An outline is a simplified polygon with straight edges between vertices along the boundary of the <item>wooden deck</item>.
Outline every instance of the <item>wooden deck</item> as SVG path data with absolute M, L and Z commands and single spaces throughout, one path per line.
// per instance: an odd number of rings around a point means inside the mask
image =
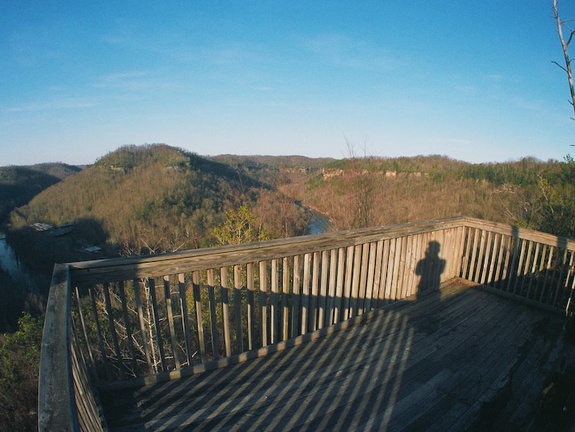
M 367 321 L 317 340 L 239 364 L 181 379 L 138 388 L 101 394 L 109 429 L 120 431 L 151 430 L 274 430 L 283 431 L 298 430 L 448 431 L 473 430 L 527 430 L 533 424 L 541 393 L 563 352 L 562 329 L 564 318 L 463 284 L 454 284 L 439 292 L 398 302 L 373 312 Z

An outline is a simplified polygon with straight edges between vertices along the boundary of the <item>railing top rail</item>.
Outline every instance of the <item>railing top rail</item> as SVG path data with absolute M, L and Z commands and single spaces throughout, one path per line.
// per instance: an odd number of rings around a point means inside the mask
M 71 431 L 77 428 L 77 419 L 74 398 L 69 346 L 70 340 L 70 329 L 68 323 L 70 313 L 68 297 L 70 289 L 69 271 L 68 266 L 56 264 L 54 271 L 46 313 L 42 343 L 40 368 L 38 425 L 40 431 Z
M 73 263 L 69 264 L 74 283 L 79 285 L 157 276 L 242 264 L 338 248 L 352 246 L 359 244 L 462 226 L 466 218 L 462 217 L 448 218 L 368 228 L 274 240 L 262 242 L 160 254 L 151 256 L 108 259 Z
M 118 258 L 79 262 L 69 264 L 72 277 L 75 284 L 79 285 L 108 282 L 181 273 L 193 270 L 201 270 L 280 258 L 301 254 L 357 245 L 363 243 L 394 238 L 462 226 L 484 229 L 501 234 L 534 241 L 575 251 L 575 240 L 544 233 L 525 228 L 468 217 L 456 217 L 367 228 L 274 240 L 247 244 L 209 248 L 139 257 Z
M 539 243 L 575 251 L 575 240 L 568 238 L 545 233 L 526 228 L 500 223 L 487 221 L 480 219 L 468 217 L 464 218 L 464 225 L 474 228 L 486 229 L 493 232 L 527 240 L 535 241 Z

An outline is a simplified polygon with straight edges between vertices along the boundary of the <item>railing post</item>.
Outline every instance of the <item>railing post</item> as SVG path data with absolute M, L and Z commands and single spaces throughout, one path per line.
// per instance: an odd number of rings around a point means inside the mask
M 56 264 L 51 284 L 46 313 L 42 343 L 40 369 L 38 425 L 40 432 L 63 431 L 79 431 L 79 425 L 75 402 L 70 353 L 70 292 L 69 269 L 67 265 Z

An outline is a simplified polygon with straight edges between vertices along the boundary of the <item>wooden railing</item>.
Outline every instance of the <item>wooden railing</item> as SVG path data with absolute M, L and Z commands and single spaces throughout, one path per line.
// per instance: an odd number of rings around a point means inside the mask
M 51 290 L 43 344 L 40 386 L 40 430 L 97 430 L 106 426 L 98 408 L 96 387 L 109 387 L 148 383 L 215 368 L 269 352 L 364 317 L 366 313 L 394 301 L 416 299 L 422 292 L 438 290 L 441 282 L 460 277 L 559 312 L 569 309 L 575 280 L 573 276 L 575 243 L 567 239 L 476 219 L 460 217 L 241 245 L 144 257 L 83 262 L 56 266 Z M 61 401 L 55 409 L 53 401 Z

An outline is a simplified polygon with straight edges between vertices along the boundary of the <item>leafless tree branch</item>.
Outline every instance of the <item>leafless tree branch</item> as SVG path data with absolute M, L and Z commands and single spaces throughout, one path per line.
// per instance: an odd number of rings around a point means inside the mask
M 559 16 L 558 7 L 558 0 L 554 0 L 552 9 L 553 11 L 559 37 L 563 52 L 565 64 L 565 68 L 556 62 L 552 62 L 566 72 L 568 80 L 569 87 L 571 98 L 570 103 L 575 111 L 575 90 L 573 82 L 573 78 L 571 66 L 571 61 L 569 56 L 568 47 L 575 33 L 575 31 L 570 31 L 569 39 L 565 41 L 563 33 L 563 27 L 567 21 L 562 21 Z

